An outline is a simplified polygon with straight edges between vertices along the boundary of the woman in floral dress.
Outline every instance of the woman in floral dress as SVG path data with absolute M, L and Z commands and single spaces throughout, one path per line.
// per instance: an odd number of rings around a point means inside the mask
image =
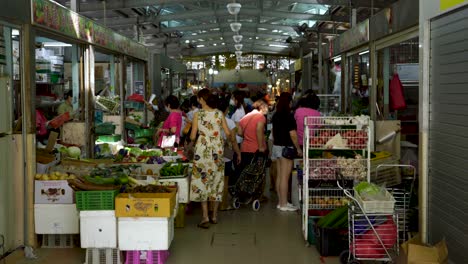
M 217 212 L 219 204 L 222 198 L 224 185 L 224 161 L 223 157 L 224 141 L 221 135 L 221 129 L 223 129 L 225 134 L 229 137 L 230 133 L 223 113 L 215 108 L 218 98 L 207 89 L 200 90 L 197 96 L 202 109 L 194 114 L 190 138 L 192 141 L 197 138 L 195 147 L 193 165 L 190 199 L 196 202 L 201 202 L 203 213 L 203 219 L 197 226 L 201 228 L 209 228 L 209 223 L 217 224 Z M 208 210 L 208 201 L 216 202 L 213 209 L 213 215 L 209 219 Z

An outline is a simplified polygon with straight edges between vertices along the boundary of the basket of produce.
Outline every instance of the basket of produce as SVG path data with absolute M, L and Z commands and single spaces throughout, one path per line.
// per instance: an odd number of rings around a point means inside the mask
M 110 135 L 114 134 L 116 127 L 113 123 L 108 122 L 104 122 L 104 123 L 99 124 L 95 126 L 95 133 L 98 135 Z
M 365 213 L 386 213 L 390 214 L 394 212 L 395 199 L 392 194 L 391 194 L 384 188 L 371 183 L 366 182 L 362 182 L 354 187 L 354 195 L 356 200 L 361 204 L 362 208 Z
M 97 108 L 107 112 L 114 113 L 115 113 L 119 110 L 119 106 L 120 104 L 117 97 L 112 99 L 112 98 L 103 97 L 101 96 L 97 96 L 96 103 Z

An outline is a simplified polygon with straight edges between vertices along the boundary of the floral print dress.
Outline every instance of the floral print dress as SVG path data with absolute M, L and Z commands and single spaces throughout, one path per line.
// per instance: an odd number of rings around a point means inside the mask
M 224 162 L 223 155 L 224 141 L 221 136 L 222 126 L 222 118 L 225 118 L 222 112 L 218 110 L 210 111 L 198 110 L 198 138 L 195 145 L 191 185 L 190 200 L 195 202 L 214 201 L 221 201 L 224 187 Z

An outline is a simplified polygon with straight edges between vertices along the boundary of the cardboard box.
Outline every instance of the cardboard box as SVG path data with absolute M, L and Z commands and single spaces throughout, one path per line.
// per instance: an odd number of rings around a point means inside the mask
M 41 181 L 35 180 L 35 204 L 74 204 L 74 192 L 69 186 L 67 180 L 61 180 Z
M 173 214 L 176 202 L 176 195 L 177 191 L 176 188 L 171 188 L 171 193 L 134 193 L 130 194 L 126 193 L 122 193 L 117 196 L 115 201 L 115 205 L 116 217 L 169 217 Z
M 402 248 L 401 253 L 396 263 L 411 264 L 444 264 L 448 263 L 448 250 L 445 239 L 442 240 L 433 246 L 426 245 L 422 243 L 419 235 L 406 242 L 401 245 Z

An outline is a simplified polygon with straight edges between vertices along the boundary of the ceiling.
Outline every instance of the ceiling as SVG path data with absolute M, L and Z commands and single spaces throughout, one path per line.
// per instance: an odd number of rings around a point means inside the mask
M 356 9 L 357 15 L 357 22 L 364 20 L 380 9 L 391 5 L 395 0 L 302 0 L 296 1 L 286 0 L 130 0 L 55 0 L 63 5 L 70 7 L 72 1 L 76 1 L 79 13 L 115 30 L 121 34 L 137 40 L 145 45 L 151 50 L 176 58 L 191 56 L 204 56 L 223 53 L 231 53 L 235 51 L 233 37 L 236 33 L 231 30 L 230 23 L 236 20 L 243 24 L 238 34 L 243 35 L 243 53 L 271 54 L 276 55 L 297 57 L 301 51 L 305 54 L 317 49 L 319 32 L 322 36 L 323 43 L 343 32 L 349 28 L 351 19 L 350 10 Z M 241 3 L 242 7 L 236 18 L 227 11 L 226 5 L 233 2 Z

